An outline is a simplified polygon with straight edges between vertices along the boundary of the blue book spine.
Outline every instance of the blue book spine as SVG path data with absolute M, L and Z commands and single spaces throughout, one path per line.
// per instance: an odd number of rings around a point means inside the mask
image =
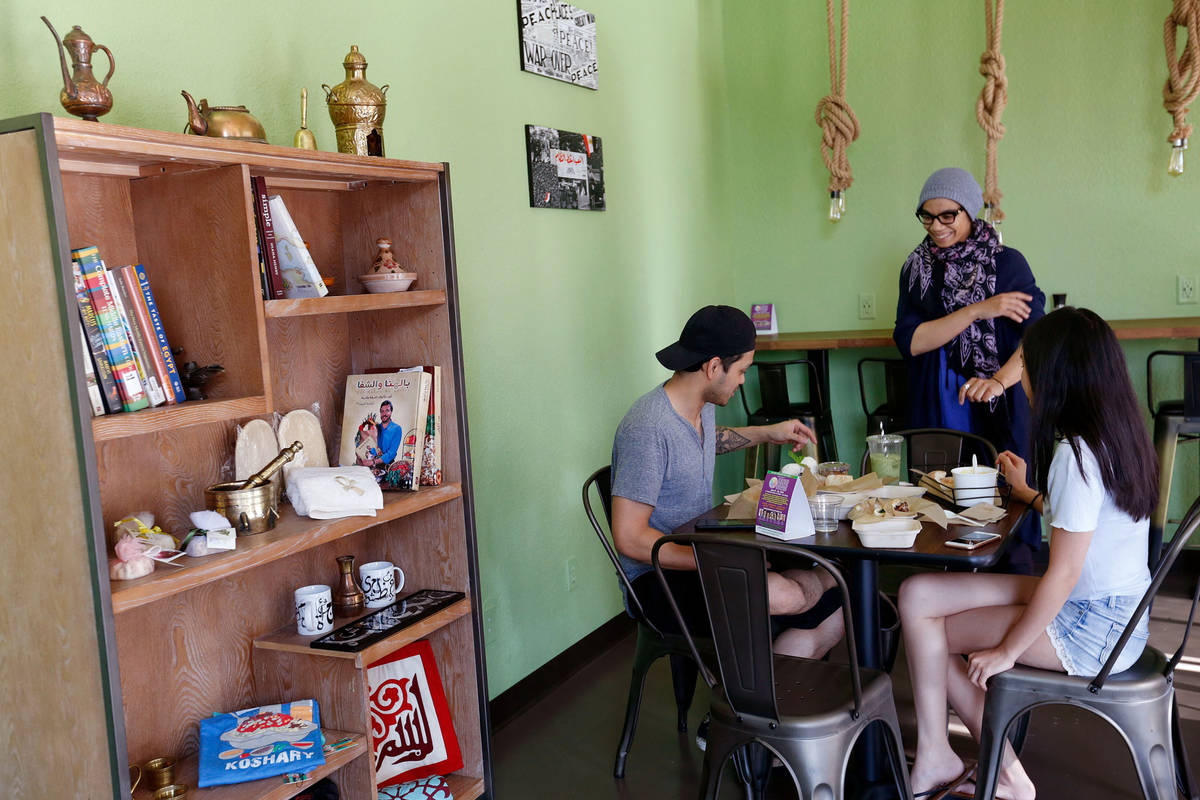
M 158 346 L 166 366 L 170 387 L 178 403 L 184 402 L 186 398 L 178 370 L 174 361 L 149 282 L 147 272 L 142 264 L 135 264 L 134 268 L 138 281 L 156 337 Z

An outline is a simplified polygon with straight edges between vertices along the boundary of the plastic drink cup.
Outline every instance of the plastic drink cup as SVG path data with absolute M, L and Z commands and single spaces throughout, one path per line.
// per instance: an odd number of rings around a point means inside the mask
M 901 449 L 904 440 L 902 436 L 895 434 L 878 434 L 867 437 L 870 467 L 885 485 L 898 483 L 900 475 L 901 457 Z
M 818 494 L 809 500 L 815 530 L 820 533 L 828 533 L 836 531 L 842 500 L 841 496 L 833 494 Z

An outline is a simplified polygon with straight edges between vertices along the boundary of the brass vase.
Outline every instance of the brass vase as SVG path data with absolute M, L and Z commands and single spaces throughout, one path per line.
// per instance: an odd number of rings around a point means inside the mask
M 333 592 L 333 609 L 336 617 L 349 617 L 362 613 L 365 609 L 365 595 L 359 587 L 354 576 L 354 565 L 355 557 L 351 555 L 337 556 L 337 560 L 340 572 L 338 583 Z
M 61 39 L 47 18 L 42 15 L 41 20 L 47 25 L 59 46 L 59 52 L 64 84 L 60 94 L 60 102 L 68 112 L 90 121 L 97 121 L 98 117 L 109 112 L 113 105 L 113 97 L 107 85 L 115 69 L 115 63 L 112 54 L 106 46 L 96 43 L 78 26 L 73 26 L 71 31 Z M 103 81 L 97 80 L 93 72 L 92 58 L 96 51 L 102 51 L 108 56 L 109 70 Z M 68 52 L 71 60 L 71 68 L 68 72 L 67 61 Z
M 323 83 L 330 115 L 335 128 L 337 148 L 339 152 L 359 155 L 384 156 L 383 122 L 386 111 L 386 93 L 389 86 L 377 87 L 365 79 L 367 61 L 353 44 L 343 63 L 347 79 L 331 88 Z

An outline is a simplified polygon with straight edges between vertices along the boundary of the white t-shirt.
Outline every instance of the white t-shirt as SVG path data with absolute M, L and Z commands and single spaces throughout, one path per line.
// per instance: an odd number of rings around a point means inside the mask
M 1049 524 L 1065 531 L 1094 532 L 1080 577 L 1070 596 L 1071 600 L 1095 599 L 1115 595 L 1142 595 L 1149 585 L 1148 552 L 1148 518 L 1135 520 L 1116 506 L 1104 486 L 1096 459 L 1085 442 L 1076 438 L 1082 457 L 1083 473 L 1071 445 L 1065 440 L 1057 443 L 1049 471 L 1047 491 L 1043 508 Z

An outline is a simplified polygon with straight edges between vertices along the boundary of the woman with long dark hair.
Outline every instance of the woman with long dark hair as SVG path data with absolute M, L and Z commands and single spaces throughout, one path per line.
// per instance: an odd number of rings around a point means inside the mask
M 1003 245 L 991 224 L 977 217 L 983 204 L 982 191 L 970 172 L 953 166 L 935 171 L 926 181 L 917 200 L 916 215 L 927 234 L 907 258 L 901 271 L 894 338 L 908 371 L 908 428 L 939 427 L 970 432 L 984 437 L 1000 451 L 1010 450 L 1027 458 L 1028 404 L 1018 385 L 1020 378 L 1019 343 L 1026 328 L 1043 315 L 1044 297 L 1024 256 L 1016 249 Z M 1032 514 L 1005 555 L 1001 570 L 1026 574 L 1033 572 L 1033 554 L 1041 545 L 1041 522 Z
M 1000 455 L 1000 468 L 1012 487 L 1012 497 L 1044 512 L 1051 528 L 1049 563 L 1042 578 L 1016 575 L 935 573 L 912 576 L 900 588 L 900 611 L 916 707 L 918 742 L 911 777 L 915 793 L 961 781 L 963 763 L 949 746 L 946 700 L 978 741 L 988 678 L 1018 663 L 1075 675 L 1097 675 L 1148 585 L 1148 518 L 1157 500 L 1157 464 L 1120 348 L 1112 329 L 1092 311 L 1067 307 L 1049 314 L 1031 326 L 1024 337 L 1021 383 L 1031 403 L 1032 470 L 1038 490 L 1028 486 L 1026 462 L 1008 450 Z M 1006 748 L 997 794 L 1013 800 L 1033 800 L 1035 788 L 1010 748 Z M 1128 668 L 1141 654 L 1148 636 L 1148 619 L 1144 614 L 1114 667 L 1118 672 Z

